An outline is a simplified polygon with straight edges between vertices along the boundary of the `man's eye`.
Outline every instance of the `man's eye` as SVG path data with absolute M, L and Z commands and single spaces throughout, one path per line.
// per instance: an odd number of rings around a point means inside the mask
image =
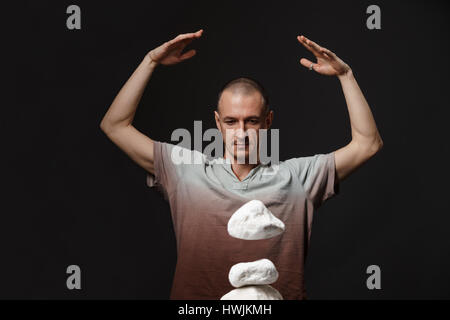
M 225 121 L 226 124 L 232 124 L 235 122 L 233 121 Z

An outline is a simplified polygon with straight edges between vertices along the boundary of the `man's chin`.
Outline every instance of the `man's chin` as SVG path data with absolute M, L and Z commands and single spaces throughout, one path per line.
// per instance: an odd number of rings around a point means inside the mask
M 235 153 L 234 160 L 235 163 L 244 164 L 257 164 L 255 163 L 251 163 L 250 160 L 250 153 L 247 149 L 246 151 L 237 151 L 239 152 Z
M 243 148 L 239 148 L 235 145 L 234 144 L 232 151 L 232 153 L 230 149 L 228 149 L 231 156 L 234 160 L 232 160 L 236 163 L 238 163 L 238 159 L 241 163 L 249 164 L 250 163 L 249 161 L 251 152 L 250 151 L 250 146 L 247 145 L 245 149 Z

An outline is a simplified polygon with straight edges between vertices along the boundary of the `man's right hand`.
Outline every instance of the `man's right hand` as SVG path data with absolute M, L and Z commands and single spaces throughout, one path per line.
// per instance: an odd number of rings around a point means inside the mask
M 204 29 L 200 29 L 200 30 L 194 33 L 188 33 L 179 35 L 175 38 L 169 41 L 154 49 L 147 53 L 147 57 L 151 59 L 155 64 L 171 65 L 179 63 L 192 57 L 196 54 L 196 50 L 192 49 L 182 54 L 181 53 L 184 48 L 191 42 L 195 39 L 200 38 Z

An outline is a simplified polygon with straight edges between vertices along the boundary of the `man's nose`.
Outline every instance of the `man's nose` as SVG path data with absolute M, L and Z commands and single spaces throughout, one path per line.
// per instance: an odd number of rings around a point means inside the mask
M 246 135 L 247 135 L 245 129 L 246 128 L 242 125 L 239 125 L 241 126 L 237 129 L 236 130 L 236 137 L 239 139 L 245 139 Z

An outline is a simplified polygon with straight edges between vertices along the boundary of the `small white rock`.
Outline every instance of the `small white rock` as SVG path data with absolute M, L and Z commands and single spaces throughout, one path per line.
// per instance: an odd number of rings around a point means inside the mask
M 220 300 L 284 300 L 280 293 L 276 289 L 269 285 L 259 285 L 257 286 L 247 286 L 239 288 L 232 290 L 223 296 Z
M 280 234 L 285 231 L 285 226 L 283 222 L 273 215 L 264 204 L 261 200 L 251 200 L 238 209 L 229 219 L 227 228 L 229 234 L 233 237 L 246 240 L 258 240 L 271 238 Z
M 277 281 L 279 275 L 274 264 L 270 260 L 266 259 L 261 259 L 256 261 L 239 263 L 232 266 L 229 273 L 229 280 L 232 285 L 237 288 L 244 286 L 251 285 L 262 285 L 271 284 Z

